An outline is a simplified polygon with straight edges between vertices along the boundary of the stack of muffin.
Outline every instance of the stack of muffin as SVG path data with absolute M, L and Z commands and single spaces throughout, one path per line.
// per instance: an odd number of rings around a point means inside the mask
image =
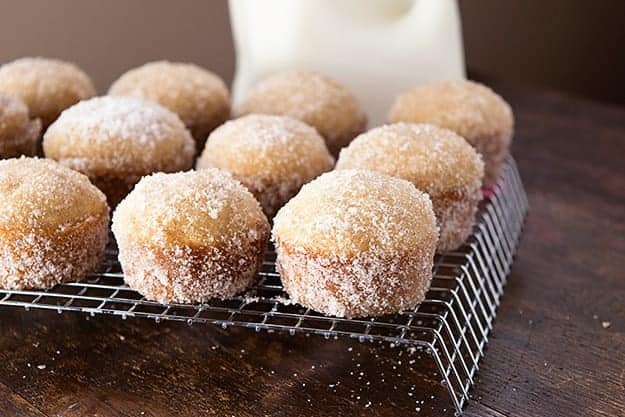
M 48 288 L 62 282 L 78 280 L 98 269 L 108 239 L 109 207 L 115 208 L 112 224 L 126 283 L 146 297 L 164 303 L 202 303 L 214 297 L 228 298 L 253 285 L 271 234 L 283 283 L 292 300 L 322 313 L 343 317 L 375 316 L 414 308 L 424 299 L 430 285 L 435 252 L 458 250 L 471 234 L 483 188 L 499 179 L 513 134 L 513 117 L 509 106 L 489 88 L 470 81 L 444 82 L 421 86 L 399 95 L 389 112 L 389 124 L 366 131 L 367 120 L 352 94 L 342 85 L 321 74 L 296 70 L 263 79 L 232 112 L 228 90 L 222 80 L 211 72 L 193 64 L 153 62 L 128 71 L 112 84 L 106 96 L 97 97 L 89 77 L 73 64 L 42 58 L 25 58 L 0 66 L 0 157 L 11 158 L 0 162 L 0 286 L 9 289 Z M 21 156 L 34 156 L 42 152 L 46 159 Z

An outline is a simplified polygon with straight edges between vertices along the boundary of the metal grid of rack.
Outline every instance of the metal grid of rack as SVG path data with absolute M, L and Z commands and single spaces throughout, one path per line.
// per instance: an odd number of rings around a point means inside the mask
M 125 285 L 114 242 L 107 248 L 106 258 L 99 272 L 79 282 L 64 283 L 46 291 L 18 291 L 0 290 L 0 305 L 33 308 L 81 312 L 93 315 L 100 313 L 117 315 L 123 317 L 147 317 L 157 321 L 166 320 L 184 321 L 188 323 L 208 323 L 223 326 L 241 326 L 261 330 L 315 333 L 325 336 L 348 336 L 362 341 L 379 340 L 415 347 L 427 353 L 435 362 L 457 412 L 461 412 L 475 379 L 480 359 L 483 355 L 518 241 L 528 204 L 514 160 L 508 159 L 503 176 L 487 198 L 481 204 L 474 232 L 463 247 L 456 251 L 436 255 L 432 284 L 425 301 L 413 310 L 394 315 L 367 319 L 345 319 L 325 316 L 290 302 L 281 285 L 280 277 L 275 268 L 275 253 L 271 249 L 267 251 L 257 284 L 245 294 L 225 300 L 214 300 L 203 305 L 161 304 L 147 300 Z

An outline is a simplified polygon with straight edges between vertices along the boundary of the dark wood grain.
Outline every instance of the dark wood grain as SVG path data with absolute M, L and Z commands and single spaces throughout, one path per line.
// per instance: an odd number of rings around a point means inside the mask
M 451 416 L 454 412 L 438 379 L 416 354 L 384 344 L 328 339 L 203 326 L 105 317 L 87 317 L 76 314 L 6 309 L 0 309 L 0 415 L 23 416 L 332 416 L 404 416 Z M 557 95 L 500 88 L 516 109 L 517 129 L 514 150 L 529 195 L 531 211 L 486 354 L 466 416 L 625 416 L 625 111 Z
M 26 417 L 30 416 L 37 417 L 44 417 L 46 416 L 23 398 L 16 394 L 4 384 L 0 384 L 0 409 L 3 415 L 17 417 Z

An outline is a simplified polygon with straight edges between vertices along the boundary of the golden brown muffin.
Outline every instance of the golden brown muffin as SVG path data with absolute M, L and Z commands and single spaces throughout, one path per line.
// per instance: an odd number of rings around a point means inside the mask
M 228 90 L 222 79 L 215 74 L 194 64 L 157 61 L 130 70 L 122 75 L 111 85 L 108 95 L 131 95 L 153 100 L 177 114 L 191 132 L 197 144 L 196 148 L 198 152 L 202 150 L 208 134 L 215 128 L 226 121 L 230 115 L 230 100 Z
M 41 123 L 39 119 L 30 119 L 27 106 L 16 96 L 0 92 L 0 158 L 10 158 L 23 155 L 32 156 L 36 155 L 41 129 Z
M 11 289 L 49 288 L 59 283 L 77 280 L 96 270 L 103 255 L 108 236 L 109 209 L 104 195 L 89 182 L 88 178 L 53 161 L 34 158 L 0 160 L 0 287 Z
M 258 203 L 249 191 L 226 172 L 214 169 L 173 174 L 156 174 L 143 178 L 129 195 L 120 203 L 113 216 L 113 229 L 119 248 L 119 259 L 128 285 L 150 299 L 165 303 L 192 303 L 203 302 L 213 297 L 224 298 L 232 296 L 248 288 L 256 280 L 256 273 L 260 267 L 269 232 L 269 224 Z
M 390 111 L 389 120 L 393 122 L 429 123 L 452 130 L 467 140 L 482 155 L 485 166 L 484 184 L 491 184 L 497 181 L 502 172 L 504 161 L 508 154 L 513 135 L 514 119 L 510 106 L 498 95 L 486 86 L 472 81 L 456 81 L 423 85 L 401 95 L 397 98 Z
M 0 91 L 16 95 L 22 99 L 29 109 L 31 117 L 41 119 L 44 130 L 57 118 L 62 111 L 81 100 L 89 98 L 95 95 L 95 89 L 89 77 L 79 68 L 74 64 L 58 60 L 36 57 L 38 58 L 22 58 L 0 66 Z
M 337 155 L 340 149 L 345 146 L 357 135 L 366 129 L 367 120 L 354 97 L 343 85 L 323 75 L 313 72 L 291 71 L 274 75 L 261 82 L 253 88 L 238 109 L 238 114 L 260 113 L 289 116 L 300 120 L 316 128 L 319 133 L 325 138 L 328 148 L 333 155 Z
M 472 231 L 478 204 L 482 197 L 481 188 L 484 166 L 480 156 L 463 138 L 449 130 L 426 124 L 415 124 L 399 123 L 379 127 L 359 136 L 346 148 L 342 150 L 335 169 L 368 169 L 410 181 L 416 188 L 430 195 L 440 230 L 438 250 L 443 251 L 456 249 L 464 243 Z
M 343 317 L 375 316 L 413 308 L 423 300 L 431 282 L 433 261 L 438 235 L 435 217 L 429 197 L 407 181 L 366 170 L 341 170 L 324 174 L 302 187 L 301 191 L 280 210 L 274 220 L 272 235 L 276 247 L 278 267 L 284 287 L 293 301 L 325 314 Z
M 266 215 L 271 218 L 279 208 L 298 192 L 301 186 L 324 172 L 331 170 L 335 160 L 329 153 L 322 137 L 313 128 L 298 120 L 284 116 L 260 115 L 249 115 L 229 122 L 216 129 L 209 137 L 203 153 L 197 162 L 197 168 L 216 167 L 228 171 L 238 180 L 250 190 L 261 204 Z
M 155 172 L 175 172 L 191 168 L 194 154 L 194 141 L 176 114 L 153 102 L 133 97 L 104 96 L 83 101 L 64 111 L 55 123 L 50 126 L 44 137 L 43 148 L 46 156 L 87 175 L 107 196 L 110 204 L 113 208 L 132 188 L 142 176 Z

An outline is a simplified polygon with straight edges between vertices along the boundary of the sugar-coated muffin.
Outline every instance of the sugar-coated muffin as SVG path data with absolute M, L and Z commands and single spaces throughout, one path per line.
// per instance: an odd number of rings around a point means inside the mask
M 455 81 L 429 84 L 421 86 L 398 96 L 389 113 L 389 121 L 394 122 L 429 123 L 452 130 L 467 140 L 482 155 L 485 165 L 484 184 L 490 184 L 496 182 L 502 173 L 504 162 L 508 154 L 513 135 L 514 120 L 511 108 L 500 96 L 484 85 L 470 81 Z
M 27 106 L 16 96 L 9 94 L 0 92 L 0 158 L 10 158 L 23 155 L 32 156 L 36 154 L 41 130 L 41 123 L 39 119 L 30 119 L 29 112 Z
M 212 168 L 206 170 L 172 174 L 159 173 L 143 178 L 134 189 L 118 206 L 113 217 L 113 229 L 119 248 L 119 259 L 128 285 L 150 299 L 165 303 L 193 303 L 204 302 L 213 297 L 224 298 L 233 296 L 249 287 L 255 281 L 269 235 L 269 224 L 259 204 L 249 192 L 227 172 Z
M 274 75 L 257 84 L 237 109 L 238 115 L 253 113 L 284 115 L 298 119 L 316 128 L 319 133 L 325 138 L 328 148 L 333 155 L 337 155 L 338 151 L 366 128 L 367 120 L 355 98 L 344 86 L 328 77 L 318 73 L 301 71 L 291 71 Z
M 426 124 L 398 123 L 375 128 L 359 136 L 346 148 L 342 149 L 336 169 L 368 169 L 410 181 L 418 189 L 425 192 L 430 196 L 440 229 L 440 236 L 437 250 L 444 251 L 456 249 L 463 244 L 472 232 L 478 204 L 482 197 L 481 188 L 484 166 L 480 156 L 462 137 L 449 130 Z
M 96 270 L 103 256 L 108 237 L 109 209 L 104 195 L 83 175 L 50 160 L 25 157 L 0 161 L 0 287 L 11 289 L 46 289 L 62 282 L 75 281 Z
M 50 126 L 44 136 L 43 146 L 46 157 L 56 160 L 62 164 L 85 174 L 107 195 L 110 205 L 115 206 L 132 188 L 142 176 L 155 172 L 173 172 L 186 170 L 192 167 L 195 149 L 193 139 L 177 115 L 154 102 L 134 97 L 104 96 L 80 102 L 64 111 L 55 123 Z
M 282 208 L 274 219 L 272 235 L 277 254 L 276 262 L 285 289 L 293 301 L 325 314 L 342 317 L 359 317 L 380 315 L 413 308 L 423 300 L 431 282 L 434 254 L 437 243 L 438 229 L 430 198 L 407 181 L 366 170 L 341 170 L 324 174 L 302 187 L 301 191 Z
M 230 115 L 230 100 L 228 90 L 222 79 L 215 74 L 197 65 L 188 63 L 176 63 L 165 61 L 157 61 L 148 63 L 128 71 L 119 77 L 111 86 L 108 95 L 129 95 L 141 97 L 155 101 L 177 114 L 191 132 L 197 144 L 197 151 L 201 152 L 208 135 L 212 130 L 226 121 Z
M 83 71 L 74 64 L 55 59 L 36 57 L 27 57 L 18 59 L 0 66 L 0 91 L 16 95 L 22 99 L 29 109 L 31 118 L 40 118 L 44 129 L 52 123 L 63 110 L 80 101 L 95 96 L 95 89 L 91 80 Z
M 323 173 L 332 169 L 334 160 L 328 151 L 323 139 L 314 128 L 298 120 L 285 116 L 278 116 L 253 114 L 227 122 L 215 130 L 209 137 L 203 153 L 197 162 L 197 168 L 215 167 L 227 170 L 253 193 L 261 204 L 266 215 L 271 218 L 279 208 L 298 192 L 301 186 Z

